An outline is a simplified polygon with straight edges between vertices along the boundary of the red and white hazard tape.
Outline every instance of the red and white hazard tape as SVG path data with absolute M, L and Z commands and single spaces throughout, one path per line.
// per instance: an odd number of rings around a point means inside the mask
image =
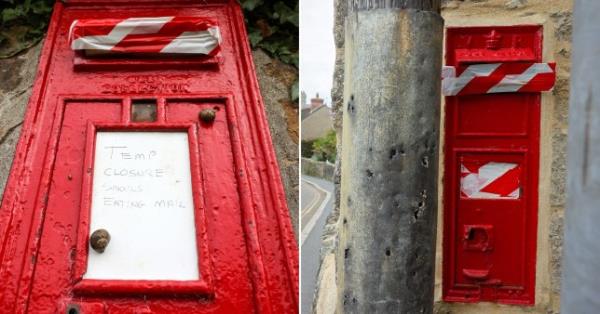
M 221 39 L 219 29 L 214 23 L 202 18 L 192 17 L 144 17 L 142 18 L 114 19 L 89 19 L 75 20 L 71 26 L 70 31 L 71 49 L 76 50 L 82 50 L 100 52 L 138 53 L 200 54 L 211 55 L 217 52 Z
M 520 178 L 521 170 L 520 165 L 514 163 L 492 162 L 483 163 L 464 161 L 461 164 L 461 177 L 460 184 L 461 196 L 465 198 L 503 199 L 518 199 L 520 196 Z
M 555 63 L 519 63 L 514 62 L 510 63 L 475 64 L 460 68 L 446 67 L 442 70 L 442 94 L 446 96 L 453 96 L 475 94 L 504 93 L 511 92 L 538 92 L 550 90 L 554 85 L 556 75 L 555 70 Z

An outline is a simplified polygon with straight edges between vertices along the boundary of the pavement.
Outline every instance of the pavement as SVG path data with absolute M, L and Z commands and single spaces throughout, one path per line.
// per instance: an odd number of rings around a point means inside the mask
M 327 218 L 331 212 L 333 207 L 333 183 L 329 181 L 313 177 L 302 175 L 301 180 L 301 228 L 302 226 L 301 238 L 301 314 L 310 314 L 311 312 L 319 265 L 321 242 L 321 237 Z

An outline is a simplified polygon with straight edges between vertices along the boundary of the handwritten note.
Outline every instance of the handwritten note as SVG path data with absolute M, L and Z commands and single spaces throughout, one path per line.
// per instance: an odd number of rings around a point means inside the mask
M 90 249 L 88 256 L 88 268 L 84 278 L 96 279 L 147 280 L 193 280 L 199 278 L 198 260 L 191 181 L 189 147 L 187 133 L 181 132 L 98 132 L 96 136 L 95 159 L 94 160 L 90 233 L 100 228 L 106 229 L 111 234 L 111 240 L 104 253 L 100 254 Z

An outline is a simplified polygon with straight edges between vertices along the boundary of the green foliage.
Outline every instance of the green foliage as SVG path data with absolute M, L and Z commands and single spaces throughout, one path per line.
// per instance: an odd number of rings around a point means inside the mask
M 292 65 L 297 68 L 299 67 L 299 0 L 283 1 L 255 0 L 239 0 L 244 12 L 250 43 L 253 49 L 260 48 L 264 50 L 272 56 L 277 58 L 283 62 Z M 299 93 L 298 90 L 298 81 L 296 81 L 290 91 L 292 101 L 297 102 Z
M 312 158 L 313 154 L 313 150 L 314 140 L 310 140 L 312 141 L 301 141 L 301 156 L 305 158 Z
M 45 33 L 53 6 L 54 0 L 0 0 L 0 58 L 7 58 L 15 55 L 39 42 Z
M 313 154 L 318 160 L 323 161 L 335 162 L 336 158 L 336 133 L 334 130 L 330 130 L 325 136 L 318 139 L 314 141 L 313 148 Z
M 298 44 L 299 32 L 299 0 L 285 1 L 251 0 L 239 0 L 244 11 L 250 41 L 252 48 L 261 48 L 273 56 L 285 63 L 290 64 L 298 68 L 299 64 L 299 48 Z
M 336 133 L 334 130 L 330 130 L 326 135 L 322 137 L 315 140 L 305 141 L 301 141 L 301 156 L 305 158 L 314 158 L 319 161 L 324 161 L 335 162 L 336 158 Z

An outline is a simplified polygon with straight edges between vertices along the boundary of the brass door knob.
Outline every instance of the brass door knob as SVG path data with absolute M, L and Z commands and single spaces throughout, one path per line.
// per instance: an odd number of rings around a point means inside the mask
M 99 253 L 103 253 L 110 241 L 110 235 L 107 230 L 103 229 L 98 229 L 93 232 L 90 237 L 90 244 L 93 250 Z

